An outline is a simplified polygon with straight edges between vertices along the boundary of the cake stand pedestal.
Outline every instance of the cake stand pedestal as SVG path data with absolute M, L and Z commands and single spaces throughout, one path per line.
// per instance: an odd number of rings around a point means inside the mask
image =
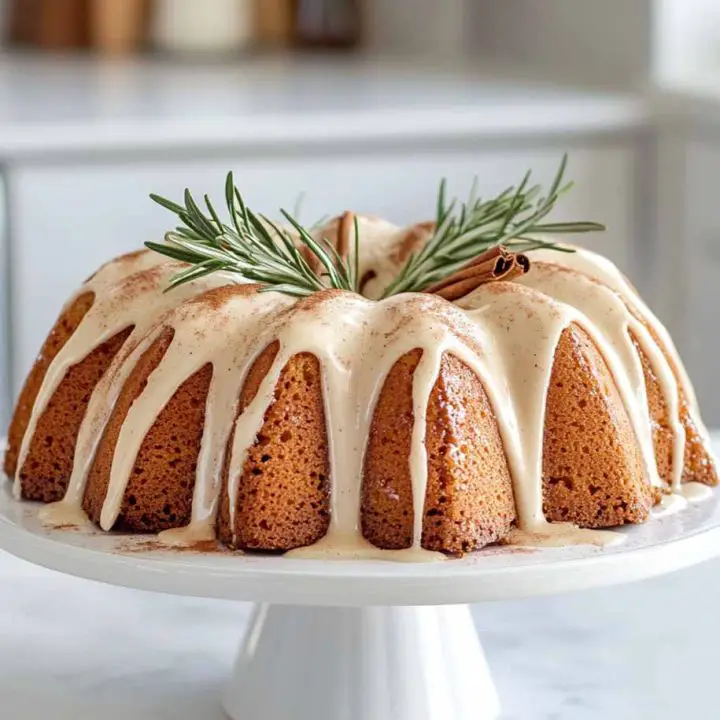
M 499 716 L 499 701 L 466 603 L 549 594 L 636 580 L 669 572 L 720 555 L 720 498 L 716 495 L 704 503 L 646 525 L 627 529 L 625 544 L 602 550 L 588 546 L 530 552 L 496 548 L 458 560 L 424 565 L 369 561 L 321 561 L 215 553 L 167 552 L 145 537 L 109 535 L 90 529 L 81 531 L 46 530 L 38 521 L 36 505 L 15 502 L 7 486 L 0 491 L 0 547 L 26 560 L 63 572 L 116 585 L 200 597 L 255 601 L 259 603 L 239 654 L 234 676 L 224 696 L 224 709 L 233 720 L 489 720 Z
M 293 607 L 262 604 L 257 607 L 236 664 L 234 679 L 225 692 L 224 707 L 233 720 L 487 720 L 498 718 L 500 705 L 468 606 L 335 608 L 321 607 Z

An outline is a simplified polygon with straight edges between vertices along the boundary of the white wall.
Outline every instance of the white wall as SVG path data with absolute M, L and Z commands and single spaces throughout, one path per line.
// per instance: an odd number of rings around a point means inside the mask
M 3 175 L 0 171 L 0 437 L 2 436 L 10 417 L 10 408 L 12 393 L 10 371 L 10 303 L 9 290 L 4 279 L 9 277 L 9 251 L 8 224 L 6 202 L 6 189 Z
M 9 0 L 0 0 L 0 49 L 2 46 L 6 38 L 6 32 L 8 24 L 8 17 L 10 6 Z
M 654 8 L 654 40 L 653 55 L 654 77 L 658 84 L 673 87 L 681 86 L 720 90 L 720 2 L 716 0 L 656 0 Z
M 470 2 L 470 31 L 473 35 L 469 44 L 478 57 L 501 61 L 525 68 L 528 72 L 553 79 L 629 88 L 644 86 L 649 71 L 651 40 L 651 0 L 511 0 L 486 0 L 482 2 Z
M 650 75 L 652 51 L 652 0 L 499 0 L 368 0 L 365 23 L 370 51 L 397 54 L 415 54 L 421 61 L 430 63 L 447 60 L 475 60 L 490 72 L 505 72 L 526 77 L 625 88 L 644 87 Z
M 368 50 L 385 54 L 414 54 L 429 62 L 436 60 L 457 60 L 466 53 L 463 42 L 465 21 L 468 6 L 473 0 L 366 0 L 364 23 Z
M 398 54 L 415 54 L 419 60 L 430 63 L 446 60 L 476 60 L 489 71 L 562 82 L 597 85 L 642 91 L 651 85 L 720 91 L 720 0 L 442 0 L 367 0 L 366 28 L 370 50 Z

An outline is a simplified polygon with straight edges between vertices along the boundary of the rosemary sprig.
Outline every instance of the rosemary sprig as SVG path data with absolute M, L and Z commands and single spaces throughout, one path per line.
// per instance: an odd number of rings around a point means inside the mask
M 207 195 L 203 196 L 207 214 L 199 207 L 189 190 L 184 191 L 184 206 L 152 193 L 150 198 L 179 217 L 182 225 L 165 234 L 165 243 L 146 242 L 147 247 L 173 259 L 187 263 L 191 266 L 177 274 L 170 281 L 169 289 L 218 271 L 224 271 L 237 274 L 246 280 L 261 283 L 263 292 L 272 290 L 295 296 L 306 296 L 328 287 L 357 292 L 357 260 L 347 261 L 340 257 L 334 247 L 326 241 L 318 242 L 289 212 L 281 211 L 284 217 L 296 232 L 297 238 L 293 237 L 289 231 L 248 208 L 234 183 L 232 172 L 227 174 L 225 189 L 225 198 L 231 224 L 223 223 Z M 305 259 L 299 249 L 296 240 L 309 249 L 324 270 L 322 275 L 318 274 Z M 355 253 L 357 258 L 357 228 Z
M 290 227 L 282 227 L 248 209 L 229 172 L 224 195 L 231 222 L 223 222 L 208 197 L 204 196 L 206 211 L 202 210 L 189 191 L 185 190 L 183 206 L 158 195 L 150 195 L 154 201 L 178 216 L 182 224 L 165 235 L 165 243 L 145 243 L 148 248 L 190 265 L 172 278 L 170 288 L 219 271 L 234 273 L 248 281 L 260 283 L 263 291 L 273 290 L 295 296 L 306 296 L 328 287 L 359 292 L 359 221 L 354 217 L 354 248 L 345 258 L 327 239 L 317 240 L 312 234 L 316 228 L 308 230 L 286 211 L 280 211 Z M 474 185 L 467 203 L 447 202 L 445 180 L 441 183 L 438 195 L 435 229 L 427 243 L 409 259 L 396 278 L 384 291 L 382 298 L 403 292 L 420 292 L 447 278 L 485 251 L 500 245 L 516 253 L 543 247 L 569 253 L 573 251 L 539 236 L 550 233 L 576 233 L 603 230 L 605 226 L 591 222 L 543 222 L 559 198 L 572 187 L 572 183 L 562 184 L 568 159 L 564 155 L 550 189 L 544 197 L 538 184 L 530 186 L 531 171 L 527 172 L 521 183 L 488 200 L 477 199 Z M 303 245 L 318 262 L 311 264 L 301 250 Z
M 559 197 L 572 188 L 572 183 L 562 184 L 568 159 L 565 154 L 547 195 L 541 196 L 542 189 L 539 185 L 530 186 L 531 171 L 527 173 L 517 188 L 511 187 L 489 200 L 476 199 L 474 186 L 466 203 L 460 205 L 454 200 L 448 204 L 446 200 L 446 182 L 442 181 L 438 195 L 435 231 L 423 248 L 411 256 L 396 278 L 385 290 L 382 298 L 403 292 L 418 292 L 447 277 L 471 260 L 492 247 L 501 245 L 518 253 L 539 248 L 548 248 L 565 252 L 573 251 L 553 242 L 544 241 L 537 236 L 549 233 L 577 233 L 605 230 L 603 225 L 592 222 L 543 223 L 542 221 L 552 210 Z

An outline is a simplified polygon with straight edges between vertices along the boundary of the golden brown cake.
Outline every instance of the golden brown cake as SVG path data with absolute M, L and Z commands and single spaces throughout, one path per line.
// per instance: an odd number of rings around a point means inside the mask
M 496 542 L 527 544 L 604 543 L 614 538 L 596 530 L 648 520 L 652 506 L 718 480 L 693 391 L 668 334 L 612 263 L 590 252 L 530 252 L 531 271 L 514 279 L 481 285 L 452 302 L 432 293 L 407 293 L 376 300 L 407 257 L 425 242 L 433 226 L 422 224 L 404 229 L 375 218 L 360 217 L 362 295 L 330 288 L 299 299 L 212 274 L 164 293 L 180 264 L 148 251 L 110 261 L 83 285 L 64 308 L 22 390 L 10 429 L 4 472 L 14 480 L 17 498 L 47 502 L 41 517 L 54 526 L 90 519 L 104 530 L 160 534 L 160 541 L 186 545 L 216 537 L 231 549 L 293 552 L 302 556 L 375 556 L 420 559 L 438 552 L 457 556 Z M 337 220 L 325 230 L 337 233 Z

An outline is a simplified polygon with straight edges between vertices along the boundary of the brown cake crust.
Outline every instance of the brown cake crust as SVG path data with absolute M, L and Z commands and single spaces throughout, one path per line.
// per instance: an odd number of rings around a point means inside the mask
M 649 360 L 641 348 L 634 334 L 630 334 L 641 362 L 645 382 L 657 469 L 660 477 L 668 486 L 672 483 L 672 471 L 674 435 L 666 401 L 660 383 L 651 366 Z
M 22 495 L 24 499 L 54 502 L 63 498 L 72 472 L 77 436 L 94 389 L 133 330 L 130 326 L 95 349 L 79 363 L 70 367 L 48 403 L 46 409 L 38 420 L 27 458 L 20 472 Z
M 423 352 L 417 349 L 404 355 L 397 360 L 386 377 L 375 407 L 365 453 L 361 502 L 361 525 L 363 536 L 377 547 L 388 549 L 404 549 L 412 546 L 414 520 L 411 476 L 409 463 L 414 417 L 412 398 L 413 375 Z
M 99 523 L 102 509 L 107 492 L 114 453 L 122 426 L 132 404 L 145 388 L 149 376 L 161 362 L 172 340 L 174 333 L 173 329 L 166 329 L 143 354 L 129 376 L 119 395 L 109 419 L 104 429 L 88 474 L 83 503 L 84 510 L 95 523 Z
M 605 360 L 586 332 L 572 324 L 563 334 L 557 348 L 546 407 L 543 455 L 543 499 L 546 518 L 597 528 L 645 521 L 659 493 L 649 485 L 633 427 Z M 324 536 L 330 524 L 330 468 L 320 361 L 307 352 L 292 356 L 283 369 L 262 426 L 246 459 L 238 486 L 235 528 L 231 527 L 228 493 L 229 465 L 226 453 L 218 523 L 219 538 L 228 545 L 247 550 L 284 551 L 312 544 Z M 498 425 L 480 379 L 458 358 L 445 354 L 429 399 L 425 443 L 428 455 L 428 482 L 424 504 L 422 547 L 458 555 L 503 539 L 516 519 L 511 479 Z M 208 362 L 178 388 L 141 443 L 114 529 L 136 532 L 156 532 L 189 524 L 196 471 L 213 368 Z M 380 548 L 399 549 L 412 547 L 413 505 L 410 460 L 413 423 L 412 384 L 423 350 L 416 349 L 399 358 L 386 378 L 373 416 L 364 463 L 360 520 L 364 537 Z M 128 326 L 68 370 L 38 422 L 20 478 L 23 498 L 52 501 L 62 498 L 71 473 L 77 434 L 93 390 L 134 329 Z M 83 507 L 95 523 L 100 520 L 118 438 L 131 407 L 166 354 L 175 332 L 168 327 L 142 356 L 126 382 L 104 430 L 89 473 Z M 14 476 L 21 443 L 46 372 L 93 305 L 96 296 L 87 291 L 74 300 L 54 325 L 22 390 L 10 428 L 4 469 Z M 637 338 L 631 334 L 644 373 L 658 472 L 667 483 L 671 482 L 673 445 L 671 420 L 661 386 Z M 687 400 L 679 389 L 680 415 L 687 434 L 683 480 L 717 485 L 718 475 L 690 416 Z M 238 399 L 238 416 L 251 403 L 276 358 L 280 346 L 276 340 L 253 363 Z M 217 308 L 233 295 L 255 293 L 256 285 L 220 287 L 186 302 Z M 309 312 L 336 291 L 323 291 L 287 309 L 287 313 Z M 652 335 L 678 378 L 678 369 L 653 329 L 630 308 Z M 151 282 L 155 271 L 146 269 L 137 282 Z
M 196 478 L 197 464 L 202 442 L 207 397 L 213 373 L 212 365 L 208 363 L 196 372 L 181 385 L 161 412 L 141 444 L 125 493 L 119 516 L 114 526 L 116 530 L 135 532 L 155 532 L 188 525 L 191 519 L 192 501 Z
M 544 512 L 549 521 L 570 521 L 587 528 L 599 528 L 646 521 L 657 494 L 647 480 L 639 448 L 629 418 L 604 359 L 585 332 L 574 323 L 563 332 L 557 348 L 547 399 L 544 435 L 543 470 Z
M 190 521 L 198 455 L 201 447 L 207 397 L 212 377 L 212 365 L 206 364 L 183 382 L 159 414 L 142 443 L 128 481 L 118 518 L 113 529 L 131 532 L 155 532 L 187 525 Z M 173 330 L 167 328 L 143 355 L 125 383 L 104 432 L 89 473 L 84 502 L 84 509 L 95 522 L 99 521 L 110 478 L 112 462 L 120 431 L 133 402 L 143 391 L 150 375 L 160 364 L 172 340 Z
M 330 469 L 324 413 L 320 364 L 316 357 L 308 352 L 292 356 L 283 369 L 276 386 L 274 400 L 265 413 L 264 422 L 246 459 L 238 487 L 234 535 L 231 526 L 228 490 L 229 470 L 227 452 L 218 528 L 219 539 L 230 547 L 249 550 L 284 551 L 314 543 L 326 534 L 330 520 Z M 266 348 L 254 362 L 242 389 L 239 402 L 239 414 L 251 403 L 275 359 L 280 345 L 276 341 Z M 229 449 L 234 439 L 231 435 L 228 444 Z
M 425 441 L 428 455 L 428 481 L 424 509 L 422 548 L 454 554 L 469 552 L 500 539 L 507 534 L 515 517 L 512 487 L 503 446 L 490 404 L 480 380 L 463 362 L 451 355 L 445 355 L 428 403 L 426 437 Z M 365 460 L 361 508 L 363 536 L 379 548 L 402 549 L 412 546 L 414 518 L 411 475 L 409 462 L 414 418 L 412 399 L 413 376 L 423 352 L 418 348 L 404 355 L 394 364 L 383 385 L 372 421 Z
M 18 456 L 24 435 L 28 426 L 35 402 L 48 369 L 54 359 L 78 327 L 96 299 L 94 293 L 89 292 L 81 295 L 62 313 L 48 335 L 28 376 L 21 391 L 8 432 L 8 446 L 4 460 L 4 472 L 12 478 L 17 470 Z
M 685 456 L 682 478 L 682 482 L 698 482 L 711 486 L 717 486 L 719 481 L 717 470 L 690 415 L 686 400 L 681 397 L 681 419 L 686 433 Z
M 681 482 L 697 481 L 715 487 L 720 482 L 715 465 L 691 416 L 688 402 L 681 385 L 681 376 L 674 357 L 670 353 L 651 323 L 646 320 L 636 308 L 629 304 L 619 295 L 627 309 L 637 321 L 643 325 L 663 355 L 677 381 L 679 398 L 679 414 L 686 438 Z M 629 333 L 642 364 L 648 399 L 658 473 L 665 482 L 670 483 L 672 479 L 673 434 L 670 424 L 667 406 L 661 387 L 636 337 Z M 600 284 L 606 284 L 591 276 L 585 275 Z M 624 278 L 630 287 L 633 287 L 628 279 Z
M 691 417 L 688 400 L 681 387 L 680 374 L 674 359 L 667 350 L 652 326 L 648 323 L 632 308 L 628 308 L 635 318 L 643 324 L 663 354 L 677 381 L 678 387 L 680 410 L 679 415 L 686 435 L 684 462 L 681 481 L 684 483 L 693 481 L 698 482 L 711 486 L 717 486 L 720 481 L 717 470 Z

